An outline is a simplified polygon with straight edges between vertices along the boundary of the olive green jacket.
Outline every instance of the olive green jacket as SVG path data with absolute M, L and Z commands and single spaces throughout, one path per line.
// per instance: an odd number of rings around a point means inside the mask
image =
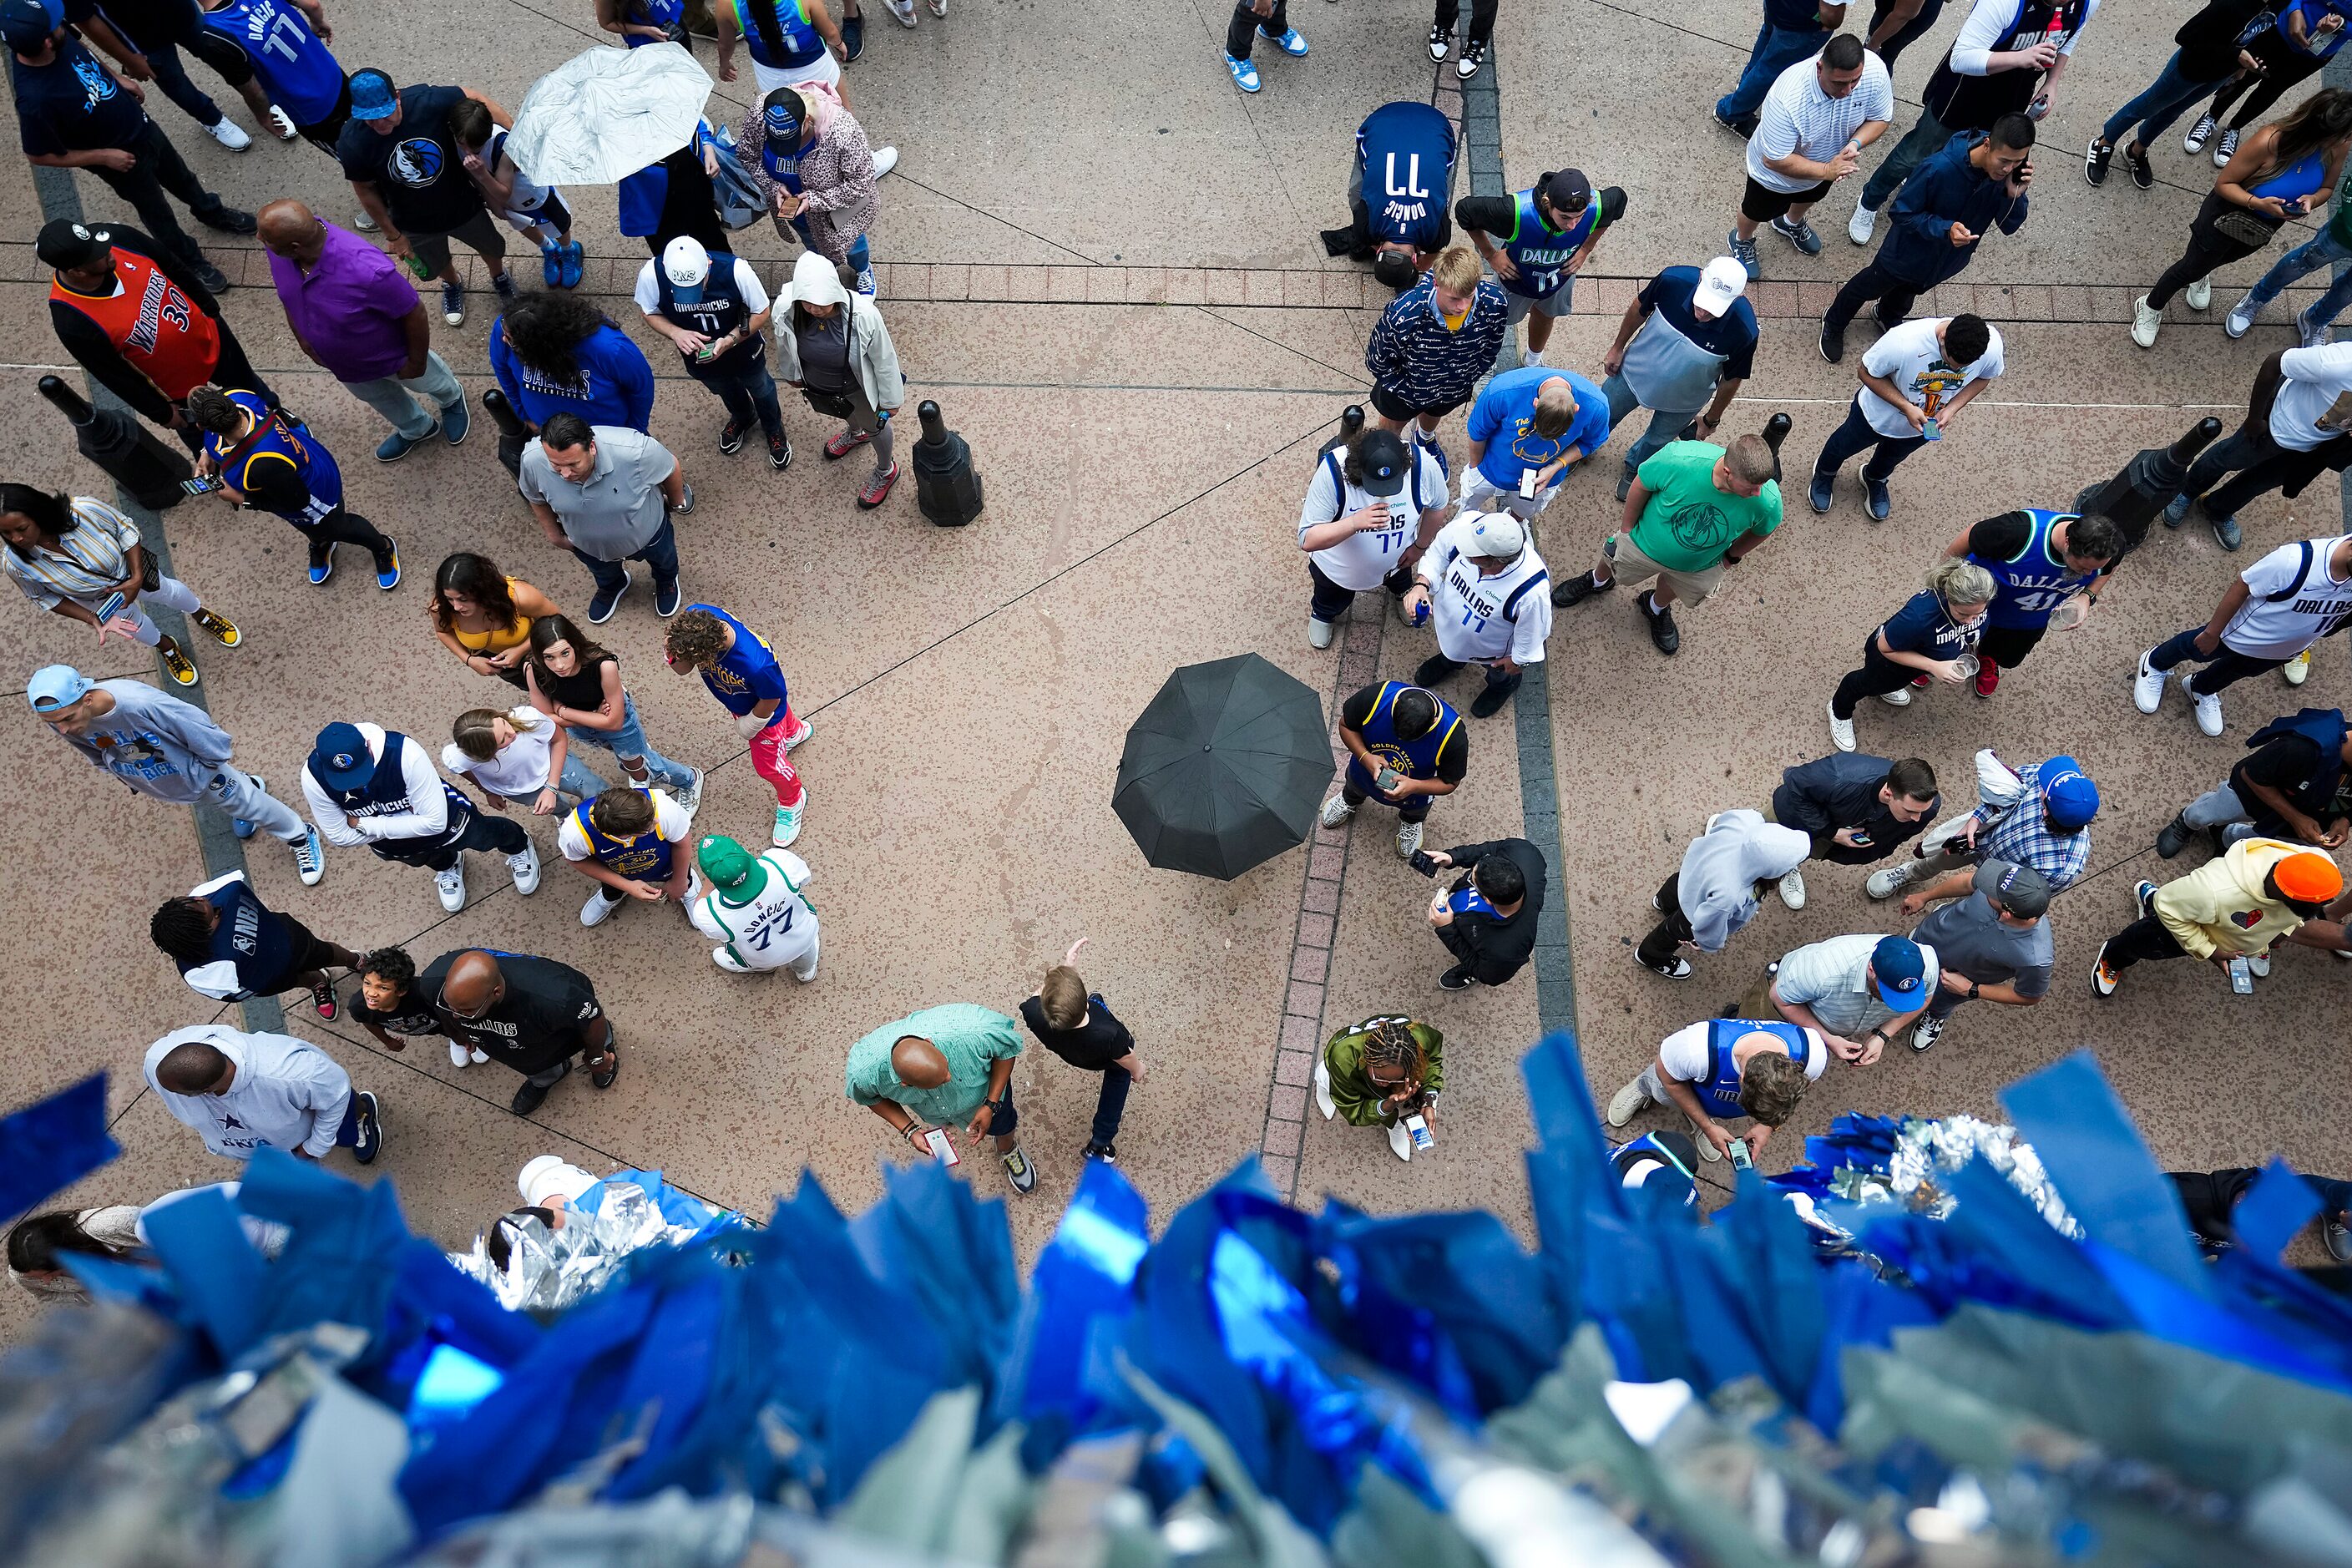
M 1323 1054 L 1332 1099 L 1340 1116 L 1354 1126 L 1387 1125 L 1392 1119 L 1381 1106 L 1386 1092 L 1371 1081 L 1364 1067 L 1363 1052 L 1374 1018 L 1339 1031 L 1327 1042 Z M 1433 1092 L 1443 1088 L 1442 1034 L 1437 1028 L 1415 1020 L 1407 1025 L 1425 1057 L 1427 1066 L 1422 1087 Z

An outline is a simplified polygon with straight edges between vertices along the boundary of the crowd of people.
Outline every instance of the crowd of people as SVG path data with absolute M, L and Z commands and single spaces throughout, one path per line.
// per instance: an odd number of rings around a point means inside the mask
M 458 715 L 441 748 L 351 712 L 323 723 L 290 785 L 243 772 L 223 726 L 153 684 L 47 666 L 27 682 L 34 714 L 90 763 L 156 801 L 218 805 L 243 838 L 268 829 L 316 887 L 334 847 L 431 870 L 445 910 L 466 907 L 467 850 L 499 856 L 519 895 L 543 875 L 527 818 L 556 817 L 555 848 L 584 881 L 583 928 L 636 902 L 677 904 L 723 973 L 816 978 L 821 929 L 800 855 L 808 792 L 790 754 L 813 735 L 768 637 L 716 603 L 689 601 L 675 522 L 697 505 L 687 460 L 647 434 L 656 377 L 631 338 L 580 295 L 579 193 L 535 184 L 505 144 L 511 116 L 482 91 L 341 70 L 317 0 L 207 0 L 176 40 L 239 89 L 270 134 L 330 150 L 362 212 L 348 229 L 291 195 L 245 215 L 201 189 L 139 102 L 152 79 L 228 147 L 249 143 L 181 74 L 161 29 L 144 49 L 84 1 L 0 0 L 27 155 L 106 179 L 146 227 L 58 220 L 39 231 L 58 340 L 103 385 L 190 450 L 205 489 L 296 527 L 322 588 L 342 543 L 367 551 L 383 593 L 404 581 L 396 542 L 347 505 L 338 460 L 252 368 L 222 307 L 226 284 L 173 211 L 267 247 L 278 303 L 303 352 L 389 425 L 377 461 L 469 434 L 467 403 L 413 280 L 438 279 L 441 330 L 467 320 L 451 240 L 480 255 L 499 303 L 488 344 L 499 391 L 524 433 L 499 452 L 544 538 L 588 573 L 583 627 L 547 592 L 471 550 L 439 563 L 426 601 L 434 637 L 471 672 L 513 689 Z M 1307 646 L 1328 651 L 1347 616 L 1394 612 L 1429 639 L 1412 675 L 1354 690 L 1337 716 L 1347 763 L 1319 817 L 1334 829 L 1374 805 L 1395 814 L 1395 854 L 1435 884 L 1427 910 L 1447 992 L 1509 984 L 1530 962 L 1553 868 L 1527 838 L 1423 847 L 1428 821 L 1465 778 L 1478 723 L 1504 711 L 1567 610 L 1623 584 L 1659 656 L 1679 654 L 1681 622 L 1782 524 L 1780 434 L 1723 436 L 1727 409 L 1756 372 L 1759 227 L 1817 255 L 1810 214 L 1894 127 L 1891 67 L 1932 7 L 1886 7 L 1866 37 L 1842 30 L 1843 5 L 1768 0 L 1753 56 L 1715 118 L 1746 141 L 1747 184 L 1724 255 L 1663 268 L 1638 289 L 1592 378 L 1545 358 L 1580 272 L 1629 210 L 1626 192 L 1560 167 L 1505 195 L 1452 195 L 1456 130 L 1427 104 L 1386 104 L 1357 129 L 1345 226 L 1322 237 L 1398 289 L 1368 335 L 1369 398 L 1308 474 L 1296 535 L 1308 576 Z M 1634 960 L 1661 979 L 1688 980 L 1772 900 L 1804 907 L 1807 862 L 1868 868 L 1866 898 L 1899 900 L 1909 931 L 1841 935 L 1781 952 L 1720 1016 L 1675 1031 L 1606 1105 L 1612 1127 L 1668 1107 L 1695 1136 L 1643 1139 L 1642 1162 L 1755 1158 L 1834 1059 L 1865 1068 L 1895 1042 L 1930 1050 L 1969 1001 L 2030 1008 L 2053 984 L 2053 899 L 2084 875 L 2101 790 L 2067 754 L 2014 768 L 1979 752 L 1971 799 L 1949 815 L 1934 766 L 1860 751 L 1863 705 L 1965 684 L 1981 700 L 2111 590 L 2150 521 L 2024 504 L 1964 528 L 1864 643 L 1825 705 L 1832 752 L 1787 769 L 1765 803 L 1727 802 L 1665 876 Z M 906 393 L 866 237 L 896 150 L 873 148 L 849 109 L 840 68 L 862 47 L 862 18 L 808 0 L 732 0 L 719 8 L 719 78 L 748 49 L 761 97 L 733 139 L 698 134 L 617 189 L 621 231 L 646 242 L 635 303 L 725 412 L 716 447 L 731 457 L 758 427 L 777 471 L 793 461 L 778 379 L 839 426 L 824 456 L 874 449 L 857 506 L 883 505 L 898 474 L 890 426 Z M 1916 298 L 2027 224 L 2038 127 L 2097 0 L 1977 0 L 1924 90 L 1925 110 L 1864 184 L 1847 234 L 1879 249 L 1827 306 L 1819 351 L 1835 364 L 1864 307 L 1874 316 L 1851 404 L 1811 462 L 1807 500 L 1822 514 L 1857 457 L 1867 518 L 1890 517 L 1894 469 L 1942 436 L 2005 367 L 2003 335 L 1976 313 L 1911 318 Z M 162 905 L 151 932 L 194 991 L 219 1001 L 302 992 L 324 1021 L 348 1015 L 389 1052 L 437 1037 L 459 1068 L 497 1061 L 520 1077 L 510 1108 L 529 1116 L 576 1066 L 603 1091 L 619 1079 L 624 1049 L 588 973 L 543 955 L 339 946 L 228 875 Z M 2221 130 L 2213 195 L 2133 328 L 2143 347 L 2175 291 L 2201 310 L 2208 274 L 2334 195 L 2328 231 L 2283 259 L 2229 318 L 2233 337 L 2294 277 L 2352 255 L 2351 96 L 2326 89 L 2254 123 L 2341 41 L 2345 13 L 2303 0 L 2257 27 L 2252 0 L 2211 0 L 2156 84 L 2107 121 L 2084 157 L 2095 187 L 2117 153 L 2146 185 L 2148 142 L 2219 82 L 2191 150 Z M 2195 955 L 2249 987 L 2282 942 L 2352 958 L 2337 849 L 2352 831 L 2352 729 L 2340 710 L 2306 709 L 2263 726 L 2220 785 L 2183 805 L 2158 845 L 2168 859 L 2203 840 L 2215 858 L 2165 886 L 2143 881 L 2088 978 L 2104 998 L 2137 963 Z M 1034 1189 L 1011 1072 L 1027 1037 L 1100 1082 L 1084 1158 L 1111 1161 L 1128 1093 L 1147 1079 L 1135 1037 L 1078 970 L 1082 938 L 1012 1013 L 950 1003 L 880 1026 L 848 1048 L 844 1090 L 924 1158 L 990 1152 L 1018 1193 Z M 377 1156 L 379 1103 L 317 1046 L 209 1023 L 155 1042 L 147 1083 L 216 1153 Z M 195 685 L 196 666 L 140 606 L 174 610 L 226 647 L 241 634 L 196 588 L 159 572 L 131 519 L 100 500 L 0 486 L 0 563 L 38 607 L 154 648 L 171 682 Z M 2283 544 L 2231 581 L 2210 618 L 2143 652 L 2130 684 L 2153 714 L 2177 671 L 2204 734 L 2221 735 L 2221 690 L 2274 668 L 2299 685 L 2315 643 L 2352 622 L 2352 536 Z M 2204 450 L 2162 518 L 2176 528 L 2199 508 L 2224 549 L 2239 549 L 2238 505 L 2352 460 L 2352 346 L 2326 343 L 2333 289 L 2263 369 L 2244 426 Z M 635 585 L 643 563 L 669 665 L 728 710 L 776 801 L 764 846 L 698 823 L 705 775 L 654 749 L 645 720 L 679 689 L 634 687 L 593 637 Z M 1384 1013 L 1331 1034 L 1310 1075 L 1320 1113 L 1382 1130 L 1400 1160 L 1433 1149 L 1444 1034 L 1429 1019 Z M 1621 436 L 1616 519 L 1577 574 L 1557 579 L 1538 547 L 1537 520 Z M 731 249 L 713 194 L 721 157 L 744 158 L 779 232 L 804 248 L 774 289 Z M 600 22 L 633 49 L 682 37 L 676 0 L 599 0 Z M 1307 54 L 1279 0 L 1242 0 L 1226 63 L 1252 92 L 1251 35 Z M 509 274 L 501 224 L 540 246 L 540 288 Z M 1483 64 L 1495 6 L 1477 5 L 1458 58 L 1465 78 Z M 1449 58 L 1458 11 L 1441 0 L 1429 53 Z M 1440 427 L 1466 407 L 1466 450 L 1448 453 Z M 1478 689 L 1459 710 L 1445 690 L 1475 665 Z

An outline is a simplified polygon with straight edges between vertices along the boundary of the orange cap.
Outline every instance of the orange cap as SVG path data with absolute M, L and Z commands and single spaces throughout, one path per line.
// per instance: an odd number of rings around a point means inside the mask
M 2293 900 L 2315 903 L 2330 900 L 2342 891 L 2344 884 L 2341 871 L 2329 857 L 2314 851 L 2303 851 L 2286 857 L 2276 864 L 2272 874 L 2281 894 Z

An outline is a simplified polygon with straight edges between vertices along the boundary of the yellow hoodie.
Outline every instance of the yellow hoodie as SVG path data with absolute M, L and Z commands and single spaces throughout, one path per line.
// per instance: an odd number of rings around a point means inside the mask
M 2272 868 L 2286 858 L 2309 851 L 2309 846 L 2252 837 L 2231 847 L 2223 856 L 2160 888 L 2152 900 L 2156 916 L 2189 953 L 2199 958 L 2265 952 L 2273 942 L 2306 923 L 2304 917 L 2263 890 Z

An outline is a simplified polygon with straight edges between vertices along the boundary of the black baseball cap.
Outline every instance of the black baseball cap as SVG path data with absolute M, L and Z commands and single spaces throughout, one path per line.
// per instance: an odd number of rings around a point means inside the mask
M 43 264 L 58 269 L 79 268 L 93 262 L 110 252 L 111 231 L 104 226 L 91 226 L 74 220 L 58 218 L 45 224 L 36 240 L 36 255 Z
M 1397 496 L 1404 488 L 1409 475 L 1411 459 L 1402 440 L 1393 433 L 1378 427 L 1367 431 L 1355 445 L 1355 460 L 1363 490 L 1372 496 L 1384 499 Z
M 1570 168 L 1547 174 L 1539 184 L 1538 190 L 1555 209 L 1563 212 L 1581 211 L 1591 198 L 1592 189 L 1585 174 L 1579 169 Z

